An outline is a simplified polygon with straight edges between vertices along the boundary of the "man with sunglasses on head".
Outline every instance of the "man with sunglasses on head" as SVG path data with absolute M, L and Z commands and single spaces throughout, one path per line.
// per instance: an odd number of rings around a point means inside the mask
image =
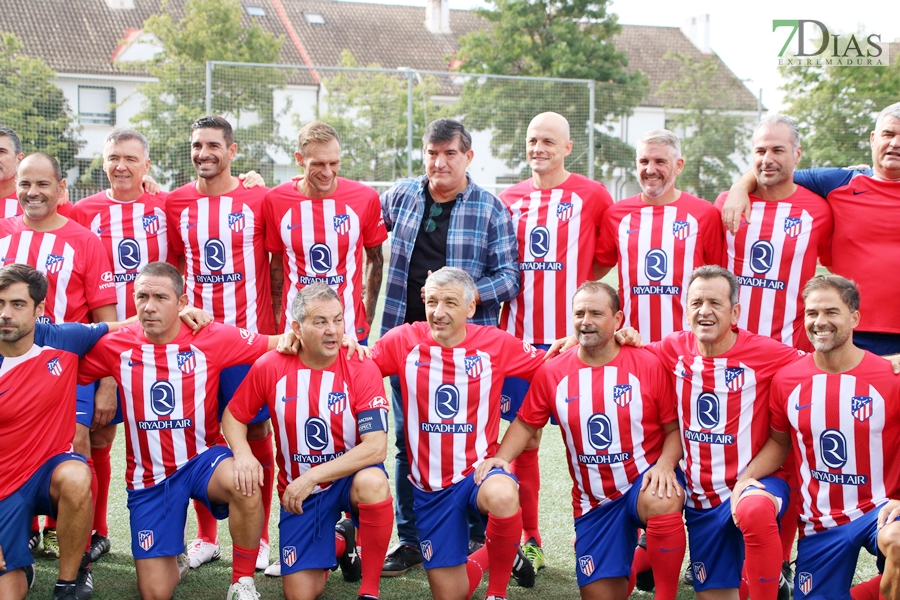
M 428 274 L 445 266 L 460 267 L 473 278 L 476 288 L 476 311 L 469 321 L 481 325 L 497 326 L 501 303 L 518 295 L 520 283 L 517 268 L 517 243 L 509 211 L 497 197 L 476 185 L 467 173 L 473 155 L 471 135 L 460 122 L 452 119 L 437 119 L 427 126 L 423 139 L 425 175 L 399 181 L 380 197 L 385 224 L 391 235 L 391 248 L 381 334 L 401 324 L 426 320 L 423 287 Z M 401 575 L 422 562 L 415 520 L 407 454 L 405 448 L 403 413 L 400 403 L 399 381 L 393 376 L 392 381 L 397 452 L 395 514 L 400 544 L 386 558 L 383 576 Z

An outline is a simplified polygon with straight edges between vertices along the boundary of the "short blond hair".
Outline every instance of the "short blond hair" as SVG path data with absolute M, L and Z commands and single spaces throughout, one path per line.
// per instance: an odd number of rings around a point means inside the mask
M 303 155 L 308 144 L 328 143 L 333 140 L 340 141 L 337 131 L 331 126 L 323 122 L 317 121 L 313 121 L 303 126 L 300 130 L 298 136 L 298 152 Z

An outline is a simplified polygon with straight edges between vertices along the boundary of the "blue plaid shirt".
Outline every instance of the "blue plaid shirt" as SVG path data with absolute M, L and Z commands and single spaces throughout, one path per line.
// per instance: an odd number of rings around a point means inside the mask
M 474 279 L 480 298 L 480 304 L 471 322 L 496 327 L 502 302 L 514 297 L 519 293 L 520 279 L 517 267 L 517 242 L 509 211 L 497 197 L 476 185 L 468 176 L 468 187 L 459 195 L 451 213 L 446 252 L 446 265 L 462 268 Z M 381 334 L 404 322 L 406 311 L 408 269 L 416 238 L 424 215 L 426 176 L 402 179 L 381 196 L 382 209 L 386 228 L 391 234 L 391 249 Z

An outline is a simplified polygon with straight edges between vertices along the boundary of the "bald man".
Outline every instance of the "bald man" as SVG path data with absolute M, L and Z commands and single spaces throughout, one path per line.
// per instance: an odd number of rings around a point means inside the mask
M 572 316 L 567 304 L 580 284 L 595 277 L 595 250 L 601 219 L 613 200 L 604 185 L 565 170 L 565 158 L 571 154 L 573 145 L 567 120 L 557 113 L 545 112 L 533 118 L 526 133 L 526 155 L 533 176 L 503 191 L 499 196 L 510 211 L 518 242 L 518 264 L 521 282 L 519 295 L 503 305 L 499 326 L 516 337 L 546 350 L 554 340 L 572 332 Z M 520 487 L 520 501 L 523 512 L 523 551 L 538 571 L 545 563 L 538 526 L 538 496 L 540 485 L 538 455 L 541 433 L 539 428 L 512 465 Z M 501 399 L 504 419 L 514 421 L 529 384 L 520 378 L 508 378 L 505 382 Z

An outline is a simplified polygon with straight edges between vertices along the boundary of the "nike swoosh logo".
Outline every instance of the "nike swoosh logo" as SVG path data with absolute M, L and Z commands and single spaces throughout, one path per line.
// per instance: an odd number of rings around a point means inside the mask
M 432 362 L 430 361 L 426 361 L 422 362 L 418 361 L 415 361 L 415 366 L 418 367 L 428 365 Z
M 866 193 L 867 193 L 871 190 L 863 190 L 859 191 L 857 190 L 853 190 L 853 195 L 858 195 Z
M 296 400 L 299 396 L 285 397 L 284 395 L 282 398 L 282 402 L 287 402 Z
M 568 403 L 577 399 L 581 397 L 581 395 L 576 395 L 578 396 L 568 397 L 565 400 L 566 403 Z
M 689 378 L 693 375 L 692 374 L 684 370 L 683 370 L 681 374 L 682 377 Z
M 128 362 L 128 366 L 131 367 L 132 367 L 143 364 L 140 362 L 142 361 L 133 361 L 129 360 Z
M 667 549 L 663 547 L 660 547 L 661 552 L 667 553 L 679 551 L 683 548 L 679 546 L 671 549 Z
M 9 389 L 1 391 L 0 392 L 0 396 L 1 396 L 9 391 Z
M 805 408 L 811 407 L 813 405 L 810 403 L 808 404 L 802 405 L 796 404 L 795 407 L 796 410 L 801 410 Z
M 200 223 L 196 222 L 198 223 L 189 223 L 186 227 L 186 229 L 190 229 L 197 226 Z
M 626 232 L 627 235 L 629 235 L 640 230 L 640 228 L 635 228 L 633 229 L 628 229 Z
M 96 231 L 97 234 L 101 234 L 104 232 L 109 230 L 110 228 L 108 227 L 106 228 L 98 228 Z
M 301 226 L 302 224 L 302 223 L 300 224 L 292 225 L 288 225 L 286 229 L 291 230 Z
M 764 583 L 771 582 L 779 579 L 779 577 L 767 578 L 769 579 L 760 577 L 759 580 Z
M 2 257 L 2 262 L 10 262 L 15 260 L 15 257 Z
M 223 458 L 224 458 L 224 455 L 220 455 L 210 464 L 211 468 L 216 466 L 217 463 Z

